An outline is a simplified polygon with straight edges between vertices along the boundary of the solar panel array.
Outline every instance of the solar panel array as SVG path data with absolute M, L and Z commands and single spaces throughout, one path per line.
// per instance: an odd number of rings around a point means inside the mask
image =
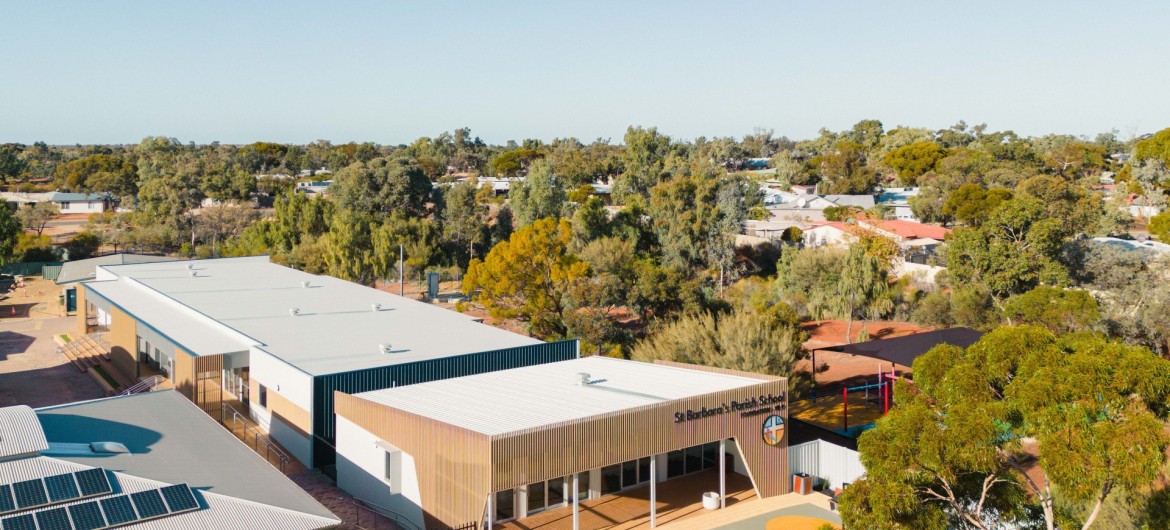
M 63 507 L 45 509 L 37 512 L 0 517 L 0 530 L 101 530 L 197 510 L 201 507 L 188 485 L 180 484 L 133 493 L 117 495 Z M 76 474 L 68 474 L 0 486 L 0 508 L 20 506 L 17 511 L 70 500 L 76 501 L 87 496 L 109 494 L 112 490 L 103 470 L 95 469 L 86 471 L 101 471 L 100 475 L 92 473 L 76 477 L 75 483 L 64 480 Z M 72 492 L 74 498 L 63 499 Z M 8 504 L 4 504 L 6 494 Z
M 111 493 L 113 490 L 104 469 L 96 468 L 83 471 L 63 474 L 23 481 L 11 484 L 0 485 L 0 514 L 19 511 Z

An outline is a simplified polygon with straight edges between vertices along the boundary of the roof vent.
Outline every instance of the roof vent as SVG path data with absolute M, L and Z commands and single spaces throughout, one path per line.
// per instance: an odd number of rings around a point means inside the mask
M 587 386 L 590 382 L 590 373 L 577 373 L 577 386 Z
M 293 307 L 295 308 L 290 308 L 289 312 L 291 316 L 297 316 L 300 314 L 300 310 L 301 309 Z
M 191 263 L 187 263 L 186 266 L 187 269 L 190 270 L 194 268 L 194 265 Z
M 381 310 L 382 305 L 376 302 L 371 304 L 371 310 L 375 312 L 377 312 Z
M 119 442 L 105 441 L 101 442 L 93 442 L 90 444 L 91 450 L 95 453 L 115 454 L 130 453 L 129 449 L 123 444 Z
M 198 273 L 197 272 L 196 270 L 191 270 L 190 269 L 189 274 L 192 277 L 196 277 Z
M 379 344 L 379 349 L 380 353 L 384 354 L 388 354 L 392 353 L 391 347 L 391 343 L 381 343 L 383 344 Z
M 303 281 L 302 280 L 301 285 L 303 288 L 309 288 L 310 286 L 310 282 L 308 281 Z

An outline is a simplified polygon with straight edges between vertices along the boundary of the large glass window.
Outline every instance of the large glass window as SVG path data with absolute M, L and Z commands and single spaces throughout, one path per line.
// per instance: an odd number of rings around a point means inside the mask
M 552 507 L 565 503 L 566 483 L 566 478 L 556 478 L 548 481 L 548 491 L 547 495 L 548 499 L 548 506 Z
M 602 468 L 601 485 L 601 494 L 608 494 L 615 493 L 621 490 L 622 482 L 621 470 L 621 465 L 613 465 Z
M 702 446 L 693 446 L 685 449 L 685 471 L 687 474 L 702 470 Z
M 531 513 L 539 511 L 545 508 L 545 503 L 546 499 L 545 492 L 545 482 L 539 482 L 541 483 L 529 484 L 527 487 L 527 511 Z
M 496 493 L 495 506 L 496 515 L 495 520 L 500 521 L 511 519 L 515 517 L 514 502 L 514 491 L 510 489 L 502 491 Z
M 651 480 L 650 471 L 650 458 L 643 458 L 638 461 L 638 465 L 639 483 L 643 483 L 647 482 Z
M 668 479 L 678 477 L 685 474 L 684 455 L 683 451 L 679 450 L 680 451 L 670 451 L 667 455 L 667 475 Z
M 702 446 L 703 469 L 717 468 L 718 464 L 719 442 L 711 442 Z
M 581 500 L 586 500 L 590 498 L 590 472 L 582 472 L 578 474 L 578 479 L 577 498 Z
M 622 464 L 622 489 L 631 487 L 638 483 L 637 468 L 637 461 L 627 461 Z

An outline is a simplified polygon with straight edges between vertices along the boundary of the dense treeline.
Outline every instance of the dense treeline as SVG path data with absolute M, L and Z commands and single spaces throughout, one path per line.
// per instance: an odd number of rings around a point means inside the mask
M 1056 135 L 1028 138 L 963 123 L 941 130 L 902 127 L 886 130 L 877 120 L 865 120 L 842 132 L 823 131 L 813 140 L 793 141 L 760 129 L 742 138 L 678 140 L 651 128 L 631 127 L 619 142 L 562 139 L 489 145 L 462 129 L 396 147 L 369 143 L 291 145 L 263 142 L 240 146 L 184 144 L 172 138 L 152 137 L 130 146 L 0 145 L 0 176 L 13 191 L 58 190 L 110 193 L 123 208 L 94 218 L 90 228 L 106 245 L 206 257 L 269 253 L 279 262 L 368 284 L 397 276 L 398 245 L 404 246 L 408 279 L 425 269 L 442 269 L 447 277 L 467 276 L 463 288 L 497 316 L 520 319 L 540 338 L 578 336 L 600 351 L 629 347 L 649 329 L 683 314 L 712 316 L 711 327 L 723 316 L 751 310 L 722 291 L 740 277 L 779 274 L 768 289 L 802 318 L 911 318 L 927 324 L 987 327 L 1032 317 L 1020 313 L 1019 297 L 1041 286 L 1107 288 L 1085 272 L 1084 260 L 1101 260 L 1101 253 L 1085 251 L 1087 235 L 1126 235 L 1134 219 L 1120 208 L 1133 193 L 1154 206 L 1166 203 L 1169 132 L 1126 142 L 1109 132 L 1092 139 Z M 822 194 L 872 194 L 881 185 L 920 186 L 910 205 L 921 219 L 957 228 L 947 250 L 941 289 L 917 289 L 909 282 L 885 283 L 894 250 L 871 237 L 858 252 L 814 250 L 762 253 L 735 248 L 734 236 L 747 218 L 764 218 L 757 180 L 816 185 Z M 1113 312 L 1103 303 L 1103 327 L 1165 349 L 1166 334 L 1160 326 Z M 292 191 L 295 180 L 333 179 L 330 197 L 317 200 Z M 28 234 L 11 254 L 29 258 L 48 243 Z M 506 199 L 476 177 L 516 178 Z M 1118 190 L 1107 204 L 1096 187 L 1101 175 L 1113 175 Z M 34 229 L 40 217 L 26 211 L 24 225 Z M 748 170 L 768 158 L 768 170 Z M 612 191 L 598 195 L 595 182 Z M 845 219 L 852 211 L 830 212 Z M 886 215 L 880 206 L 868 215 Z

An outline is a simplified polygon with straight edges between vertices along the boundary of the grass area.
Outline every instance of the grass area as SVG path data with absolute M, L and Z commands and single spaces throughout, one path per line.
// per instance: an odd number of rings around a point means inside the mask
M 62 334 L 58 336 L 62 339 L 62 340 L 64 344 L 68 344 L 72 342 L 72 340 L 69 334 Z
M 120 385 L 103 367 L 99 366 L 95 366 L 90 369 L 94 371 L 112 387 L 110 388 L 118 389 Z

